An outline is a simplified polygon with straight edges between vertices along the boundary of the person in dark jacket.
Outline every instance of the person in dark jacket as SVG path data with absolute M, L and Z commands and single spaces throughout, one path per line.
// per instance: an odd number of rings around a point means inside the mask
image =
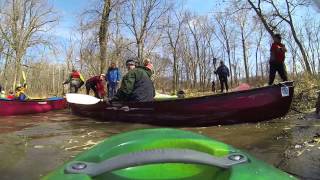
M 108 94 L 108 98 L 112 98 L 116 93 L 118 86 L 119 83 L 121 78 L 121 73 L 119 69 L 117 68 L 115 63 L 113 62 L 112 62 L 110 67 L 109 67 L 107 72 L 105 76 L 105 80 L 106 80 L 108 84 L 107 83 Z
M 104 80 L 105 76 L 106 75 L 102 74 L 99 76 L 94 76 L 88 79 L 85 84 L 86 90 L 86 94 L 89 95 L 91 89 L 93 90 L 96 98 L 98 98 L 103 99 L 106 93 L 105 91 Z
M 221 87 L 221 92 L 223 92 L 224 88 L 224 86 L 225 84 L 226 92 L 228 92 L 228 77 L 230 76 L 229 71 L 229 69 L 225 66 L 223 61 L 220 61 L 220 65 L 216 71 L 215 70 L 215 74 L 217 74 L 218 75 Z
M 150 77 L 152 74 L 151 70 L 145 67 L 137 66 L 136 68 L 135 63 L 135 61 L 130 59 L 126 61 L 126 65 L 128 70 L 128 73 L 123 77 L 121 85 L 113 99 L 112 98 L 111 102 L 116 101 L 127 101 L 142 102 L 153 101 L 154 99 L 155 93 L 155 89 L 152 80 L 151 81 Z
M 270 58 L 269 63 L 270 67 L 269 78 L 269 83 L 267 84 L 271 85 L 273 84 L 275 77 L 277 71 L 283 81 L 288 81 L 286 69 L 284 62 L 285 58 L 285 53 L 287 50 L 284 44 L 281 43 L 281 35 L 279 34 L 275 34 L 273 38 L 274 41 L 272 45 L 271 46 L 270 53 Z

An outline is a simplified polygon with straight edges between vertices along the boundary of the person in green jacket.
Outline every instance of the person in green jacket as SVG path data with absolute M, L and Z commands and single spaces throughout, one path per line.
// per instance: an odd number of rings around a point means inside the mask
M 126 65 L 128 70 L 128 73 L 123 77 L 121 85 L 113 99 L 112 98 L 111 102 L 116 101 L 126 101 L 143 102 L 154 101 L 155 91 L 154 85 L 150 77 L 152 75 L 152 71 L 146 67 L 138 66 L 136 68 L 135 61 L 131 59 L 130 59 L 126 61 Z

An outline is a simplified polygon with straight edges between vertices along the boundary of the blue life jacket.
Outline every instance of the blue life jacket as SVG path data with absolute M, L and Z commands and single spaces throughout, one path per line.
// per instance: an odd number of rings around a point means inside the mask
M 17 97 L 18 100 L 23 101 L 27 100 L 27 96 L 23 93 L 19 93 L 21 94 Z

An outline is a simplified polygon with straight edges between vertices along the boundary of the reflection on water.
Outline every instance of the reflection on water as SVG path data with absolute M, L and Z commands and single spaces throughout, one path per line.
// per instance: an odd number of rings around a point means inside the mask
M 128 124 L 117 122 L 97 122 L 91 119 L 79 117 L 70 114 L 68 110 L 35 115 L 8 117 L 1 117 L 0 122 L 0 163 L 0 169 L 1 179 L 27 179 L 38 179 L 66 161 L 69 160 L 79 153 L 87 149 L 107 137 L 124 132 L 136 129 L 147 128 L 152 128 L 157 126 L 137 124 Z M 320 151 L 320 141 L 317 137 L 317 133 L 320 133 L 320 122 L 311 116 L 305 118 L 300 115 L 292 115 L 282 119 L 277 119 L 267 122 L 251 124 L 244 124 L 195 128 L 181 128 L 206 135 L 229 144 L 246 151 L 257 157 L 286 171 L 304 178 L 317 179 L 320 175 L 319 159 Z

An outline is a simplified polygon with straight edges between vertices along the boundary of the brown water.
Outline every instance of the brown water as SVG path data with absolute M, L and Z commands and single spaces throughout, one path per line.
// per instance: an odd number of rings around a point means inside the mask
M 87 149 L 107 137 L 117 134 L 136 129 L 147 128 L 152 128 L 156 126 L 137 124 L 130 124 L 109 122 L 103 123 L 87 118 L 78 117 L 70 114 L 69 110 L 66 110 L 26 116 L 0 117 L 0 180 L 38 179 L 73 157 L 77 154 Z M 196 128 L 181 128 L 206 135 L 229 144 L 246 151 L 259 158 L 283 170 L 293 174 L 303 179 L 320 179 L 320 121 L 315 118 L 313 114 L 307 115 L 290 115 L 282 119 L 275 119 L 271 121 L 261 123 L 206 127 Z

